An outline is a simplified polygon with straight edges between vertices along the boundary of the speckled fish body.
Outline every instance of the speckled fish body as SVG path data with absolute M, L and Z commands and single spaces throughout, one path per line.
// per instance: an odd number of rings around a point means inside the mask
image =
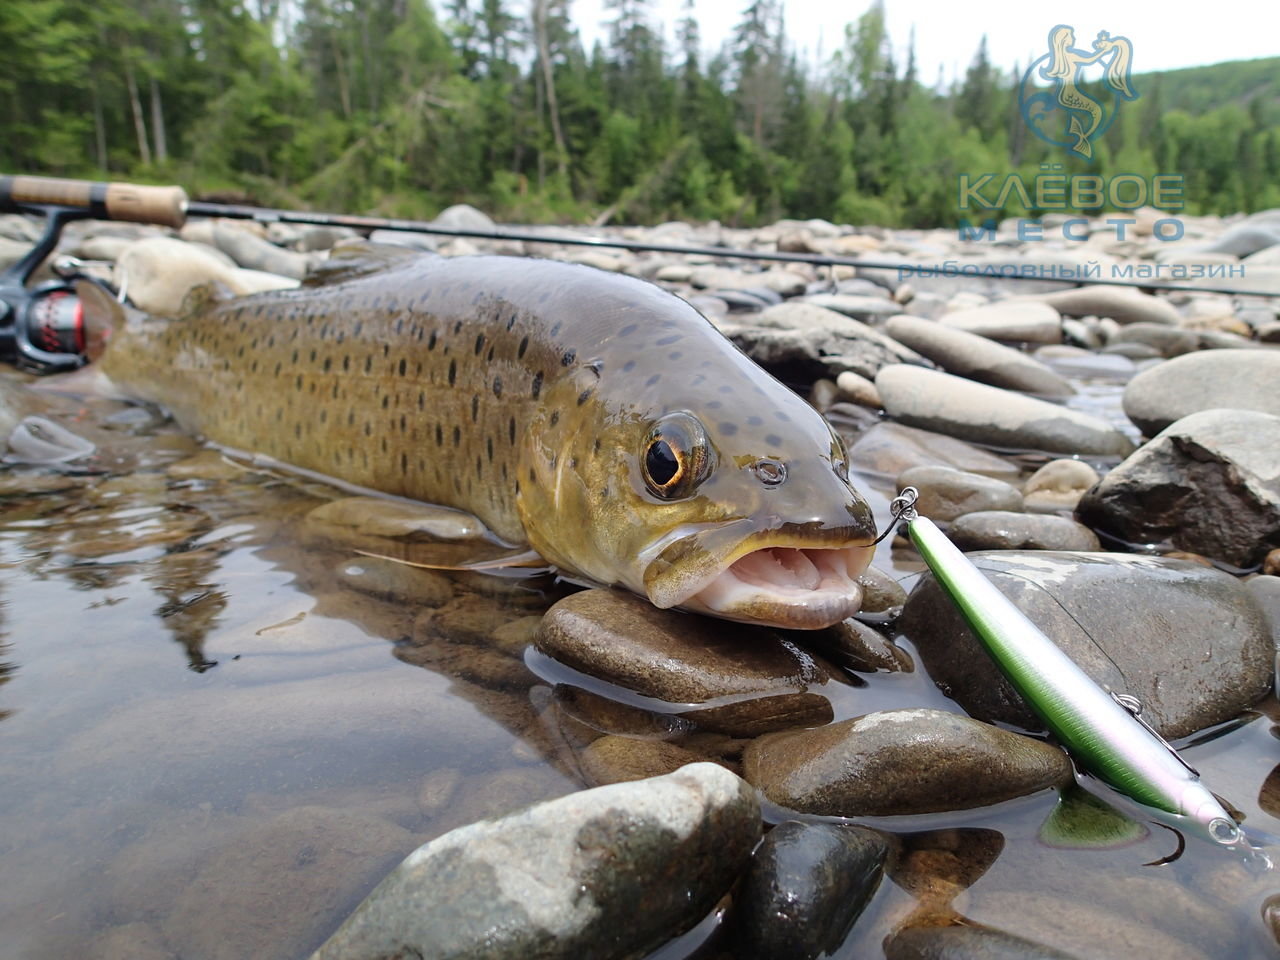
M 576 265 L 524 258 L 397 256 L 387 269 L 329 284 L 212 303 L 179 321 L 134 320 L 113 335 L 100 366 L 123 393 L 166 407 L 181 424 L 224 446 L 261 454 L 356 485 L 470 511 L 511 544 L 527 544 L 569 577 L 629 587 L 662 607 L 678 606 L 740 620 L 809 628 L 835 623 L 856 610 L 861 598 L 855 579 L 869 561 L 874 527 L 868 506 L 849 485 L 840 439 L 807 403 L 751 362 L 688 303 L 647 282 Z

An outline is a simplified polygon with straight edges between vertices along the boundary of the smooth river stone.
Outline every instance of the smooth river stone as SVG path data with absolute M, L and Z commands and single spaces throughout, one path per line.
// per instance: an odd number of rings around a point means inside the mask
M 879 886 L 890 847 L 883 837 L 873 830 L 852 825 L 787 821 L 773 828 L 757 848 L 735 905 L 735 932 L 742 956 L 766 957 L 772 960 L 808 960 L 835 953 Z
M 850 449 L 850 464 L 859 471 L 895 478 L 908 468 L 929 465 L 945 466 L 978 474 L 1012 480 L 1020 475 L 1020 468 L 1011 461 L 954 437 L 889 422 L 880 422 L 859 436 Z
M 136 242 L 124 251 L 116 267 L 118 286 L 127 283 L 129 299 L 146 313 L 158 316 L 177 316 L 182 312 L 187 296 L 195 288 L 211 282 L 224 286 L 236 295 L 296 287 L 298 281 L 265 272 L 230 267 L 217 255 L 197 245 L 166 237 L 153 237 Z
M 1062 343 L 1061 319 L 1057 310 L 1041 302 L 1033 300 L 1016 300 L 988 304 L 943 314 L 936 322 L 991 339 L 1048 344 Z
M 1075 956 L 1002 931 L 969 924 L 962 926 L 936 926 L 932 925 L 912 927 L 898 931 L 886 942 L 884 947 L 886 960 L 1080 960 Z
M 1109 690 L 1135 695 L 1143 704 L 1145 717 L 1167 738 L 1177 738 L 1234 717 L 1266 695 L 1271 685 L 1275 652 L 1264 614 L 1242 583 L 1226 573 L 1188 561 L 1141 557 L 1129 554 L 993 551 L 968 554 L 968 559 L 1094 680 Z M 916 648 L 931 678 L 975 718 L 1037 731 L 1045 725 L 1008 683 L 931 574 L 924 575 L 912 592 L 897 626 Z
M 1125 413 L 1149 437 L 1187 415 L 1209 409 L 1237 409 L 1280 415 L 1280 349 L 1225 349 L 1192 353 L 1160 364 L 1135 376 L 1124 390 L 1123 404 Z
M 1244 567 L 1259 564 L 1270 550 L 1280 547 L 1280 416 L 1235 409 L 1216 409 L 1194 413 L 1171 424 L 1114 469 L 1082 498 L 1076 511 L 1082 521 L 1130 542 L 1158 542 L 1168 539 L 1175 547 Z
M 936 322 L 899 314 L 890 318 L 885 326 L 885 333 L 931 360 L 950 373 L 995 386 L 1048 396 L 1068 396 L 1075 392 L 1068 381 L 1024 352 L 1005 346 L 985 337 Z
M 1118 430 L 1098 418 L 1039 399 L 911 365 L 885 366 L 876 376 L 875 383 L 887 413 L 898 422 L 974 442 L 1011 449 L 1105 456 L 1126 456 L 1134 445 Z
M 930 709 L 900 709 L 873 713 L 813 729 L 776 733 L 758 738 L 747 747 L 743 757 L 744 776 L 775 805 L 801 813 L 828 816 L 896 816 L 959 810 L 989 805 L 1067 783 L 1072 779 L 1071 763 L 1060 749 L 958 714 Z
M 896 486 L 899 493 L 909 486 L 915 488 L 919 494 L 915 507 L 921 515 L 938 522 L 950 521 L 969 513 L 988 511 L 1021 511 L 1024 499 L 1018 489 L 1001 480 L 942 466 L 922 466 L 909 469 L 898 476 Z
M 959 518 L 948 528 L 947 535 L 958 548 L 964 551 L 1000 549 L 1021 549 L 1071 551 L 1097 551 L 1102 548 L 1097 536 L 1087 527 L 1067 517 L 1006 511 L 973 512 Z
M 569 795 L 502 818 L 461 827 L 418 848 L 382 881 L 311 960 L 352 960 L 412 956 L 446 960 L 580 960 L 620 960 L 642 956 L 701 920 L 728 890 L 760 836 L 760 810 L 753 790 L 734 774 L 714 764 L 698 762 L 664 777 L 606 786 Z
M 1061 459 L 1048 462 L 1028 478 L 1023 487 L 1024 503 L 1028 510 L 1073 509 L 1085 492 L 1098 482 L 1099 476 L 1095 469 L 1083 461 L 1071 459 Z
M 773 730 L 828 723 L 834 712 L 821 687 L 833 681 L 833 669 L 817 658 L 803 653 L 774 631 L 655 607 L 644 599 L 619 590 L 590 589 L 557 601 L 546 613 L 536 643 L 537 649 L 569 667 L 637 694 L 671 705 L 672 711 L 708 730 L 739 736 L 752 736 Z M 731 702 L 703 708 L 694 706 L 724 698 Z
M 1094 316 L 1112 319 L 1121 324 L 1145 322 L 1173 325 L 1179 324 L 1180 316 L 1177 311 L 1167 300 L 1120 287 L 1106 286 L 1089 286 L 1046 294 L 1039 297 L 1038 301 L 1052 306 L 1062 315 L 1072 317 Z

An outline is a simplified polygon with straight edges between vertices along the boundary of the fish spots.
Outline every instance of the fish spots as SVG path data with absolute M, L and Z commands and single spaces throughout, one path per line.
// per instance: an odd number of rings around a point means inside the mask
M 486 339 L 484 333 L 479 333 L 475 339 L 474 353 L 478 356 L 481 352 L 484 346 Z
M 332 359 L 329 357 L 325 357 L 323 364 L 323 371 L 327 373 L 331 370 L 332 363 Z
M 757 415 L 752 415 L 747 417 L 745 422 L 750 426 L 762 426 L 764 422 L 762 418 Z
M 512 330 L 518 316 L 513 312 L 508 319 L 506 325 L 506 330 L 508 331 Z
M 738 428 L 737 424 L 730 422 L 723 422 L 718 425 L 718 428 L 724 436 L 733 436 L 738 432 Z
M 676 334 L 661 338 L 655 341 L 656 346 L 667 346 L 677 342 L 682 339 L 682 335 Z
M 443 446 L 443 432 L 441 424 L 437 423 L 435 426 L 435 441 L 437 446 Z
M 295 378 L 295 390 L 301 391 L 303 382 L 303 378 L 301 374 L 297 374 Z
M 672 361 L 678 361 L 684 354 L 680 351 L 674 351 L 668 354 L 668 359 Z
M 429 335 L 427 347 L 429 351 L 434 351 L 437 341 L 437 332 L 434 328 Z
M 584 405 L 591 395 L 595 387 L 588 387 L 579 394 L 577 400 L 577 405 L 580 406 Z
M 787 414 L 779 410 L 774 412 L 775 418 L 783 422 L 790 422 L 791 418 Z
M 723 407 L 723 403 L 717 400 L 713 400 L 705 402 L 705 406 L 710 409 L 719 409 Z
M 783 442 L 782 438 L 775 434 L 770 434 L 765 437 L 765 441 L 770 447 L 779 448 L 782 446 Z
M 456 447 L 460 446 L 461 434 L 460 427 L 456 425 L 453 427 L 452 436 L 453 446 Z
M 496 398 L 500 398 L 502 395 L 503 385 L 501 377 L 495 375 L 492 384 L 492 390 Z
M 372 355 L 366 355 L 364 367 L 364 372 L 367 374 L 371 373 L 372 367 Z
M 570 350 L 564 353 L 561 358 L 561 365 L 567 367 L 572 365 L 576 359 L 576 351 Z
M 407 368 L 407 359 L 403 357 L 399 360 L 398 368 L 399 374 L 401 377 L 405 376 Z
M 491 436 L 486 438 L 487 455 L 489 462 L 493 462 L 494 453 L 494 449 L 492 437 Z
M 618 332 L 618 337 L 627 337 L 634 333 L 638 327 L 638 325 L 634 323 L 624 325 Z
M 529 338 L 526 334 L 521 340 L 517 350 L 517 359 L 522 359 L 524 356 L 527 350 L 529 342 Z
M 478 421 L 479 395 L 474 393 L 471 402 L 471 416 L 473 423 Z
M 457 372 L 456 365 L 456 360 L 451 360 L 448 370 L 448 382 L 450 386 L 455 385 Z
M 560 333 L 562 326 L 562 322 L 557 322 L 549 329 L 549 336 L 554 339 Z
M 345 372 L 349 371 L 350 365 L 350 355 L 348 354 L 343 356 L 343 371 Z
M 554 428 L 558 424 L 560 415 L 558 410 L 552 412 L 549 421 L 550 426 Z
M 543 382 L 543 373 L 540 371 L 535 374 L 532 382 L 531 395 L 532 399 L 538 400 Z
M 623 365 L 622 370 L 624 373 L 628 373 L 632 371 L 636 366 L 637 361 L 633 360 L 629 360 Z
M 509 422 L 508 429 L 509 443 L 514 446 L 516 439 L 516 423 L 514 417 L 510 417 Z
M 653 386 L 658 383 L 661 379 L 661 374 L 654 374 L 647 379 L 645 383 L 646 386 Z
M 734 391 L 732 386 L 728 384 L 723 384 L 718 388 L 718 392 L 725 395 L 732 394 Z

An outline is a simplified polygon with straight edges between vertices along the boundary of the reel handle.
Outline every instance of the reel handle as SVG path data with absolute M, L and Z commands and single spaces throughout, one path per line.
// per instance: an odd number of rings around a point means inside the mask
M 184 190 L 177 186 L 148 186 L 19 175 L 15 176 L 0 176 L 0 211 L 13 209 L 26 205 L 55 206 L 88 210 L 90 217 L 153 224 L 179 228 L 185 223 L 188 199 Z

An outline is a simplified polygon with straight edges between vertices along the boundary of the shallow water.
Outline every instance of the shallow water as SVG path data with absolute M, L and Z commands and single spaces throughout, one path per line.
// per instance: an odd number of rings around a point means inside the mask
M 541 610 L 571 587 L 478 576 L 414 579 L 392 597 L 347 543 L 305 522 L 306 512 L 337 494 L 320 486 L 247 470 L 206 455 L 173 428 L 113 403 L 68 408 L 64 417 L 107 438 L 103 472 L 77 475 L 13 468 L 0 474 L 0 810 L 0 959 L 69 957 L 299 958 L 318 945 L 394 863 L 415 846 L 452 828 L 579 788 L 584 784 L 552 683 L 563 679 L 525 666 L 526 642 Z M 1193 842 L 1173 865 L 1144 866 L 1172 852 L 1175 837 L 1161 827 L 1120 849 L 1064 849 L 1043 843 L 1040 828 L 1059 800 L 1052 792 L 986 810 L 878 823 L 897 837 L 896 865 L 838 956 L 880 957 L 885 938 L 909 916 L 962 917 L 1089 957 L 1265 957 L 1275 953 L 1260 917 L 1261 901 L 1280 890 L 1280 875 L 1254 876 L 1214 848 Z M 1188 758 L 1254 827 L 1280 835 L 1280 767 L 1276 767 L 1275 702 L 1267 701 L 1251 723 L 1188 751 Z M 861 675 L 857 684 L 831 686 L 836 720 L 894 706 L 954 707 L 920 672 Z M 743 743 L 694 731 L 676 741 L 732 763 Z M 921 567 L 912 555 L 883 543 L 876 564 L 906 578 Z M 891 492 L 877 481 L 867 484 L 882 524 Z M 1116 410 L 1115 393 L 1098 388 L 1098 409 Z

